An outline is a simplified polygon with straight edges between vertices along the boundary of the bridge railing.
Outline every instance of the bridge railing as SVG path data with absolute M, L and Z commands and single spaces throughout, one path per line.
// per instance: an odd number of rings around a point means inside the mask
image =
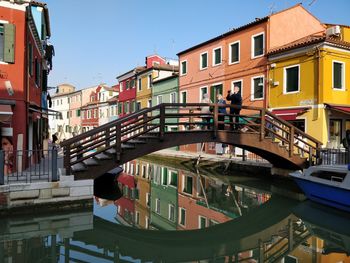
M 240 106 L 240 114 L 234 114 L 232 109 L 237 109 L 237 106 L 225 104 L 221 105 L 217 104 L 195 103 L 164 103 L 150 108 L 146 108 L 98 127 L 69 139 L 62 142 L 61 145 L 64 149 L 64 165 L 68 173 L 70 173 L 70 167 L 75 164 L 79 163 L 105 151 L 113 148 L 119 161 L 123 146 L 132 142 L 141 136 L 146 135 L 151 135 L 161 140 L 166 133 L 173 132 L 196 131 L 194 132 L 210 131 L 215 139 L 218 132 L 223 130 L 238 133 L 251 133 L 260 134 L 260 141 L 269 138 L 287 149 L 290 155 L 298 154 L 308 159 L 310 163 L 316 163 L 319 156 L 319 150 L 321 143 L 292 125 L 269 112 L 263 108 L 247 106 Z

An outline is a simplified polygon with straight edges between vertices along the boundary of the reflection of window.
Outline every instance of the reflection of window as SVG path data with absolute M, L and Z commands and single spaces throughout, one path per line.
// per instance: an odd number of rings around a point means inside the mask
M 170 94 L 170 102 L 172 103 L 176 103 L 176 93 L 174 92 Z
M 162 185 L 167 185 L 168 179 L 168 169 L 165 167 L 163 167 L 162 170 Z
M 330 144 L 329 147 L 332 148 L 337 148 L 340 146 L 342 134 L 341 130 L 342 124 L 342 120 L 330 119 L 329 132 L 330 137 L 329 140 Z
M 181 94 L 181 103 L 187 103 L 187 91 L 182 91 Z
M 178 214 L 180 214 L 179 223 L 180 225 L 185 226 L 186 224 L 186 211 L 185 209 L 181 207 L 180 209 L 180 213 Z
M 146 193 L 146 203 L 147 207 L 150 207 L 150 193 Z
M 136 210 L 135 217 L 135 222 L 138 226 L 140 223 L 140 213 L 137 211 Z
M 298 120 L 288 121 L 290 123 L 302 131 L 305 132 L 305 120 L 303 119 Z
M 174 205 L 170 204 L 169 203 L 168 219 L 173 222 L 175 221 L 175 209 Z
M 190 176 L 184 176 L 184 185 L 183 192 L 190 194 L 192 194 L 193 178 Z
M 207 218 L 202 216 L 199 216 L 199 225 L 198 227 L 199 229 L 204 228 L 207 226 Z

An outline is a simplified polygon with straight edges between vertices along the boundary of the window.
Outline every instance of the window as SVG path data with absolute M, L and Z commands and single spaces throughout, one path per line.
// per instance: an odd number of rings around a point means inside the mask
M 161 181 L 162 185 L 167 185 L 168 183 L 168 169 L 166 167 L 162 167 L 162 179 Z
M 139 111 L 141 108 L 141 102 L 137 102 L 136 106 L 136 110 Z
M 169 204 L 168 211 L 168 219 L 173 222 L 175 222 L 175 206 L 171 204 Z
M 124 91 L 123 90 L 123 82 L 121 82 L 120 85 L 120 92 Z
M 153 85 L 153 82 L 152 75 L 148 75 L 148 86 L 147 87 L 148 89 L 152 87 L 151 86 Z
M 333 61 L 333 89 L 335 89 L 344 90 L 345 88 L 345 62 Z
M 138 79 L 138 91 L 141 91 L 142 89 L 142 79 Z
M 129 102 L 125 102 L 124 106 L 125 112 L 125 113 L 129 113 Z
M 161 104 L 162 102 L 162 95 L 158 95 L 160 96 L 157 96 L 157 104 Z
M 206 69 L 208 66 L 208 52 L 204 52 L 206 53 L 202 53 L 200 56 L 200 69 L 203 70 L 201 69 Z
M 181 74 L 182 75 L 186 75 L 187 73 L 187 60 L 183 61 L 181 63 L 181 72 L 180 70 Z
M 40 83 L 41 78 L 40 77 L 41 69 L 39 60 L 36 57 L 35 60 L 35 82 L 37 87 L 40 87 L 41 86 Z M 69 101 L 69 98 L 68 99 Z
M 147 207 L 150 207 L 151 202 L 150 204 L 151 197 L 150 199 L 150 193 L 146 193 L 146 203 Z
M 152 101 L 150 98 L 147 103 L 147 107 L 149 108 L 152 107 Z
M 183 192 L 190 194 L 192 194 L 193 180 L 194 179 L 190 176 L 184 176 L 184 183 Z
M 242 97 L 243 82 L 243 80 L 234 80 L 233 82 L 232 80 L 231 87 L 231 91 L 233 91 L 234 87 L 237 87 L 235 86 L 239 87 L 239 93 Z
M 184 208 L 180 207 L 180 213 L 179 213 L 180 215 L 179 220 L 179 224 L 183 226 L 187 225 L 186 224 L 186 210 Z
M 28 48 L 28 62 L 29 72 L 30 76 L 33 76 L 33 47 L 31 43 L 29 41 Z
M 240 60 L 240 43 L 238 40 L 237 42 L 231 43 L 229 49 L 229 64 L 234 64 L 239 62 Z
M 252 78 L 252 85 L 251 96 L 251 100 L 256 100 L 263 99 L 264 95 L 264 77 L 260 76 L 262 77 L 256 77 Z
M 68 120 L 70 117 L 69 111 L 66 112 L 67 118 Z
M 169 179 L 169 185 L 173 186 L 177 186 L 177 179 L 178 173 L 175 171 L 169 171 L 170 174 Z
M 135 213 L 135 224 L 138 225 L 140 224 L 140 214 L 137 210 Z
M 187 91 L 182 91 L 181 94 L 181 103 L 187 103 Z
M 199 223 L 198 227 L 199 229 L 204 228 L 206 228 L 207 224 L 207 218 L 202 216 L 199 216 Z
M 156 198 L 155 207 L 155 212 L 158 214 L 160 214 L 160 199 Z
M 130 89 L 129 88 L 129 81 L 126 81 L 126 90 Z
M 172 103 L 176 103 L 176 93 L 174 92 L 170 94 L 170 102 Z
M 221 64 L 222 60 L 222 51 L 221 47 L 214 49 L 213 52 L 213 66 L 215 66 Z
M 264 33 L 259 33 L 261 34 L 253 35 L 252 38 L 252 58 L 260 57 L 260 56 L 264 55 Z
M 207 94 L 208 92 L 208 87 L 201 87 L 200 90 L 200 101 L 204 100 L 203 99 L 204 94 Z
M 123 105 L 120 101 L 118 104 L 118 114 L 122 114 L 123 106 Z
M 15 37 L 15 26 L 14 24 L 2 23 L 4 24 L 0 24 L 0 61 L 10 63 L 14 63 Z M 32 49 L 29 49 L 29 52 L 32 51 Z M 32 74 L 31 70 L 30 73 Z M 30 55 L 29 53 L 27 54 Z
M 136 105 L 136 101 L 134 99 L 130 104 L 130 111 L 131 113 L 135 112 Z
M 283 87 L 284 89 L 284 93 L 293 93 L 298 92 L 300 91 L 299 82 L 300 84 L 299 73 L 300 70 L 298 65 L 294 66 L 286 67 L 284 69 L 284 83 Z
M 135 86 L 135 79 L 132 79 L 130 82 L 130 88 L 134 88 Z

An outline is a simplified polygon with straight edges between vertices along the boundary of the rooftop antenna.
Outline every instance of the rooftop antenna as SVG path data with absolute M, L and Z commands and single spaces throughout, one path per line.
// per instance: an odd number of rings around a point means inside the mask
M 270 5 L 269 6 L 269 15 L 272 15 L 275 11 L 274 10 L 275 6 L 275 2 L 274 2 Z
M 313 5 L 317 0 L 312 0 L 309 4 L 309 6 Z

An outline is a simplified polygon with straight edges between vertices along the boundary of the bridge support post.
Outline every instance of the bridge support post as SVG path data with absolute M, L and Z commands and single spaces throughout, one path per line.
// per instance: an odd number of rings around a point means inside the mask
M 265 114 L 265 109 L 261 109 L 261 119 L 260 134 L 260 141 L 264 140 L 265 136 L 265 116 L 266 112 Z
M 294 244 L 293 231 L 294 233 L 293 225 L 293 221 L 290 219 L 289 218 L 288 225 L 288 243 L 289 251 L 293 251 Z
M 105 131 L 105 143 L 106 141 L 105 146 L 106 148 L 110 146 L 110 140 L 109 135 L 110 137 L 110 128 L 107 128 Z
M 0 150 L 0 185 L 4 185 L 4 174 L 5 162 L 5 158 L 4 151 L 2 150 Z
M 66 170 L 66 174 L 69 175 L 70 175 L 71 171 L 70 161 L 71 157 L 70 155 L 71 149 L 71 145 L 66 145 L 64 148 L 64 166 Z
M 259 240 L 259 262 L 264 262 L 264 245 L 262 240 L 260 238 Z
M 148 128 L 148 117 L 146 112 L 144 115 L 143 113 L 143 123 L 144 121 L 143 128 L 143 132 L 147 132 Z
M 161 104 L 160 107 L 160 126 L 159 130 L 160 128 L 159 135 L 161 141 L 162 141 L 164 137 L 165 125 L 165 108 L 164 104 Z
M 294 146 L 294 136 L 295 132 L 294 131 L 294 127 L 292 126 L 291 125 L 290 130 L 289 146 L 289 156 L 291 157 L 293 156 Z
M 218 106 L 216 103 L 214 106 L 214 111 L 213 126 L 213 138 L 215 139 L 217 137 L 218 125 Z
M 121 123 L 117 123 L 116 128 L 116 142 L 115 146 L 116 154 L 116 160 L 119 161 L 120 161 L 121 155 L 120 157 L 121 153 Z
M 52 177 L 52 182 L 56 182 L 58 181 L 58 177 L 57 162 L 58 157 L 57 156 L 57 148 L 55 147 L 53 148 L 52 149 L 52 157 L 51 155 L 52 161 L 51 159 L 52 163 L 51 165 L 52 171 L 51 169 Z

